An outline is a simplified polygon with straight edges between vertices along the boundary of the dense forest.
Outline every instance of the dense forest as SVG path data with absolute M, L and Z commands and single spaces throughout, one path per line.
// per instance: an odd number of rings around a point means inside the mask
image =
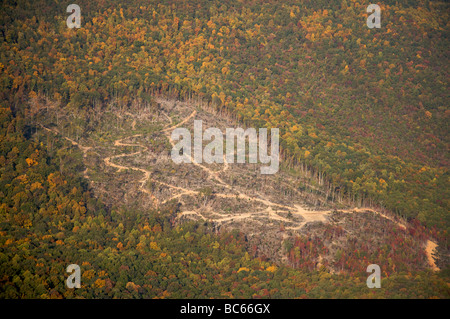
M 46 97 L 69 111 L 83 112 L 99 106 L 105 109 L 113 99 L 128 108 L 133 102 L 151 102 L 156 94 L 184 100 L 203 100 L 249 127 L 280 127 L 283 165 L 309 171 L 343 203 L 383 208 L 406 219 L 413 225 L 411 232 L 430 234 L 447 250 L 450 227 L 449 203 L 448 140 L 448 70 L 449 4 L 437 1 L 384 1 L 381 7 L 382 28 L 369 29 L 366 25 L 368 1 L 163 1 L 76 1 L 81 8 L 81 28 L 69 29 L 66 24 L 68 2 L 47 0 L 25 1 L 4 0 L 0 6 L 0 111 L 0 226 L 0 296 L 4 298 L 112 297 L 177 298 L 193 297 L 278 298 L 304 297 L 449 298 L 448 270 L 434 273 L 401 267 L 397 269 L 388 262 L 388 249 L 379 252 L 390 269 L 383 276 L 383 289 L 368 290 L 365 281 L 368 274 L 350 261 L 363 247 L 355 244 L 337 258 L 347 272 L 336 274 L 314 269 L 308 262 L 329 233 L 339 233 L 338 229 L 323 229 L 325 238 L 297 238 L 286 249 L 291 268 L 249 255 L 244 238 L 239 232 L 214 233 L 206 223 L 173 224 L 176 206 L 159 211 L 142 211 L 121 206 L 108 207 L 92 194 L 82 175 L 82 154 L 63 138 L 50 147 L 44 136 L 35 134 L 39 127 L 35 119 L 42 110 L 29 101 L 37 97 Z M 81 268 L 84 287 L 93 289 L 68 290 L 64 285 L 65 266 L 78 262 Z M 409 256 L 408 238 L 400 236 L 392 229 L 393 245 Z M 314 241 L 316 248 L 306 249 Z

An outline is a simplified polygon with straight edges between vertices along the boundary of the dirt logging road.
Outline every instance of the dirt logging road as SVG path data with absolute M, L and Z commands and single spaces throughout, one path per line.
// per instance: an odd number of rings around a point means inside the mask
M 229 164 L 225 160 L 223 166 L 219 171 L 213 170 L 201 163 L 197 163 L 191 155 L 187 154 L 190 158 L 193 165 L 206 173 L 207 180 L 218 185 L 223 191 L 214 192 L 214 197 L 229 200 L 239 200 L 249 203 L 254 203 L 257 210 L 225 215 L 210 209 L 207 213 L 202 209 L 196 209 L 191 207 L 183 209 L 178 213 L 177 218 L 192 218 L 211 221 L 218 225 L 223 225 L 231 222 L 252 220 L 260 222 L 258 218 L 263 215 L 270 220 L 288 224 L 286 228 L 291 231 L 300 231 L 307 223 L 318 222 L 326 223 L 330 214 L 336 210 L 320 210 L 308 209 L 299 204 L 288 205 L 275 202 L 262 193 L 258 193 L 250 195 L 234 186 L 219 175 L 229 169 Z M 152 171 L 135 165 L 131 165 L 123 160 L 118 163 L 117 159 L 133 158 L 148 150 L 148 146 L 136 142 L 132 143 L 126 141 L 141 138 L 143 134 L 129 134 L 131 135 L 116 139 L 112 145 L 117 149 L 128 147 L 140 148 L 133 152 L 123 152 L 115 155 L 105 156 L 101 158 L 106 166 L 116 169 L 117 172 L 131 170 L 141 172 L 143 177 L 138 180 L 139 185 L 138 190 L 143 193 L 147 194 L 152 201 L 154 206 L 158 207 L 174 199 L 183 202 L 182 198 L 191 197 L 195 198 L 201 195 L 200 191 L 162 181 L 152 176 Z M 169 113 L 162 113 L 168 121 L 161 131 L 173 147 L 175 144 L 171 137 L 172 131 L 194 119 L 197 113 L 193 108 L 191 114 L 175 125 Z M 337 210 L 346 213 L 364 213 L 371 212 L 379 215 L 393 222 L 399 227 L 406 231 L 408 224 L 371 208 L 349 208 Z M 172 193 L 167 197 L 158 199 L 147 187 L 149 181 L 163 187 L 171 189 Z M 435 242 L 427 240 L 425 250 L 430 268 L 434 271 L 438 271 L 433 253 L 437 246 Z M 94 146 L 84 146 L 70 138 L 63 137 L 81 149 L 85 159 L 88 152 L 93 150 Z M 131 133 L 136 130 L 137 120 L 131 112 L 125 112 L 132 119 L 131 128 Z M 158 102 L 166 109 L 170 108 L 170 102 L 159 98 Z M 60 134 L 58 130 L 41 126 L 46 130 L 55 134 Z M 288 218 L 279 214 L 280 211 L 291 214 L 295 219 Z M 90 180 L 87 167 L 84 173 L 84 177 Z

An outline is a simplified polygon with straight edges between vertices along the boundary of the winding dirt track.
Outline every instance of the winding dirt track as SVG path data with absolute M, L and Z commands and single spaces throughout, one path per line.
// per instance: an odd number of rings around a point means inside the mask
M 143 150 L 132 153 L 124 153 L 117 155 L 104 158 L 104 163 L 108 166 L 116 168 L 120 171 L 130 169 L 139 171 L 145 174 L 144 175 L 140 182 L 139 190 L 149 195 L 154 203 L 158 205 L 158 201 L 156 198 L 149 190 L 145 188 L 146 183 L 150 178 L 151 172 L 147 170 L 138 167 L 130 166 L 125 166 L 116 164 L 110 161 L 113 159 L 121 157 L 130 156 L 134 156 L 141 153 Z M 145 148 L 140 144 L 121 143 L 126 138 L 142 136 L 139 134 L 135 134 L 135 135 L 117 140 L 114 142 L 114 146 L 118 147 L 123 146 L 135 146 Z M 134 124 L 135 126 L 135 121 Z
M 214 171 L 203 165 L 196 162 L 192 156 L 188 155 L 192 163 L 207 173 L 208 179 L 213 180 L 229 191 L 231 193 L 215 193 L 214 196 L 222 198 L 238 198 L 249 201 L 258 202 L 266 206 L 266 208 L 260 211 L 243 213 L 236 215 L 223 217 L 224 216 L 215 212 L 210 212 L 216 215 L 222 217 L 214 219 L 214 223 L 223 224 L 235 221 L 257 217 L 264 213 L 269 219 L 292 224 L 292 220 L 282 217 L 276 213 L 280 208 L 289 211 L 291 214 L 300 216 L 303 220 L 296 226 L 286 227 L 286 229 L 293 230 L 299 230 L 305 225 L 310 222 L 316 221 L 327 222 L 327 216 L 333 212 L 331 211 L 308 210 L 298 205 L 289 206 L 273 202 L 267 199 L 255 196 L 250 196 L 236 189 L 219 177 L 219 173 L 227 170 L 229 166 L 225 159 L 222 171 Z M 114 159 L 138 155 L 147 149 L 143 144 L 135 144 L 123 142 L 124 140 L 142 136 L 142 134 L 134 134 L 114 141 L 114 147 L 137 147 L 142 148 L 138 151 L 130 153 L 123 153 L 116 155 L 103 158 L 105 165 L 117 169 L 118 171 L 127 170 L 133 170 L 142 172 L 144 176 L 140 180 L 139 190 L 149 195 L 156 207 L 173 199 L 179 199 L 183 196 L 198 196 L 199 191 L 192 190 L 162 182 L 151 177 L 151 171 L 142 168 L 129 165 L 122 165 L 114 163 Z M 180 192 L 161 202 L 146 188 L 147 181 L 151 181 Z M 169 115 L 164 113 L 164 116 L 168 118 L 169 122 L 161 132 L 165 134 L 173 147 L 175 144 L 171 137 L 171 132 L 176 128 L 188 122 L 197 114 L 196 109 L 186 118 L 177 124 L 173 125 L 173 121 Z M 357 213 L 372 212 L 392 221 L 398 225 L 398 226 L 406 231 L 407 225 L 389 216 L 370 208 L 353 208 L 355 209 L 338 210 L 347 213 Z M 439 270 L 432 254 L 437 245 L 432 241 L 428 240 L 425 249 L 430 267 L 435 271 Z M 205 218 L 200 212 L 193 210 L 189 210 L 178 213 L 177 218 L 185 216 L 196 216 L 201 219 L 206 220 L 210 220 L 210 218 Z M 83 153 L 84 157 L 92 147 L 83 146 L 68 137 L 63 137 L 80 148 Z M 56 134 L 61 134 L 56 130 L 42 126 L 45 129 Z M 136 124 L 136 120 L 133 118 L 132 128 L 134 131 Z M 85 177 L 89 179 L 87 168 L 84 173 Z M 168 102 L 160 99 L 159 103 L 163 104 Z M 133 117 L 131 113 L 127 112 L 127 114 Z
M 225 159 L 222 171 L 214 171 L 200 163 L 197 163 L 192 156 L 188 155 L 192 163 L 207 173 L 208 179 L 213 180 L 221 186 L 230 191 L 230 193 L 214 193 L 215 197 L 236 199 L 237 198 L 249 201 L 258 202 L 266 206 L 264 210 L 251 213 L 246 213 L 214 219 L 214 222 L 221 224 L 233 221 L 260 216 L 263 213 L 268 213 L 268 218 L 274 220 L 289 223 L 293 221 L 276 214 L 276 210 L 285 209 L 292 213 L 303 217 L 305 221 L 301 223 L 298 227 L 291 227 L 288 229 L 299 229 L 308 222 L 313 221 L 326 221 L 326 216 L 332 211 L 310 211 L 298 205 L 290 206 L 277 203 L 255 196 L 250 196 L 234 188 L 219 177 L 219 173 L 225 171 L 230 167 Z M 156 205 L 163 204 L 173 199 L 179 198 L 186 195 L 191 196 L 197 196 L 199 191 L 192 190 L 162 182 L 151 177 L 151 172 L 145 169 L 133 166 L 116 164 L 113 160 L 121 157 L 136 156 L 146 149 L 144 145 L 128 143 L 123 142 L 125 139 L 139 137 L 141 133 L 118 139 L 114 143 L 114 147 L 140 147 L 142 150 L 131 153 L 123 153 L 103 158 L 105 165 L 118 169 L 119 171 L 128 169 L 140 171 L 145 174 L 140 181 L 140 190 L 148 194 L 152 199 Z M 144 187 L 149 180 L 155 183 L 180 191 L 180 193 L 176 194 L 160 203 L 152 193 Z M 173 147 L 175 144 L 171 137 L 171 132 L 176 128 L 188 122 L 198 113 L 195 109 L 189 116 L 182 121 L 172 126 L 173 122 L 168 114 L 163 114 L 171 121 L 162 131 L 169 140 Z M 201 213 L 194 211 L 187 211 L 179 213 L 177 218 L 188 215 L 195 215 L 201 219 L 208 220 Z M 163 104 L 168 102 L 163 100 L 158 102 Z M 214 214 L 220 216 L 220 214 L 216 213 Z M 133 126 L 137 123 L 133 122 Z

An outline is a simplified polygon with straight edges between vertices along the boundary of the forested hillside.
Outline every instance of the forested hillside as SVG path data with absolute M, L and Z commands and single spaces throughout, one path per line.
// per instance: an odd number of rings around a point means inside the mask
M 87 113 L 96 107 L 106 111 L 113 100 L 126 108 L 135 103 L 150 103 L 156 95 L 179 99 L 207 101 L 216 109 L 251 127 L 279 127 L 284 168 L 308 170 L 339 202 L 385 209 L 404 218 L 422 232 L 432 234 L 440 246 L 447 250 L 450 227 L 448 71 L 449 3 L 437 1 L 385 1 L 381 4 L 381 29 L 366 27 L 368 1 L 173 1 L 76 1 L 81 9 L 81 28 L 69 29 L 66 24 L 68 1 L 46 0 L 20 1 L 4 0 L 0 5 L 0 71 L 1 141 L 0 149 L 1 297 L 72 297 L 75 293 L 88 297 L 389 297 L 448 297 L 446 271 L 440 273 L 392 271 L 384 291 L 367 291 L 364 272 L 355 278 L 302 268 L 279 266 L 247 254 L 242 233 L 213 234 L 206 224 L 193 223 L 180 227 L 170 223 L 177 208 L 161 212 L 144 212 L 120 206 L 108 207 L 92 194 L 83 175 L 82 154 L 62 138 L 50 145 L 44 135 L 39 135 L 38 115 L 46 110 L 30 102 L 43 96 L 69 113 Z M 63 287 L 64 268 L 75 256 L 86 271 L 83 277 L 99 290 L 71 291 Z M 294 254 L 294 248 L 306 246 L 302 238 L 292 242 L 290 260 L 294 264 L 308 263 Z M 353 257 L 351 250 L 343 252 L 342 260 Z
M 0 298 L 388 298 L 449 298 L 447 272 L 416 271 L 402 267 L 394 271 L 389 270 L 382 275 L 382 289 L 368 289 L 366 285 L 367 274 L 352 254 L 355 247 L 341 253 L 343 257 L 337 265 L 345 264 L 345 257 L 350 257 L 345 266 L 352 273 L 330 274 L 324 267 L 316 271 L 310 262 L 318 252 L 315 245 L 314 252 L 304 248 L 317 243 L 318 239 L 298 238 L 289 248 L 293 268 L 255 258 L 247 251 L 245 238 L 238 231 L 215 233 L 208 223 L 189 222 L 179 226 L 172 225 L 177 211 L 176 205 L 160 210 L 143 211 L 118 204 L 110 210 L 93 196 L 82 176 L 82 152 L 68 141 L 58 138 L 53 143 L 53 150 L 48 151 L 44 144 L 49 139 L 42 133 L 40 139 L 28 139 L 29 129 L 20 111 L 14 117 L 8 108 L 1 108 L 1 170 L 0 187 L 2 202 L 0 209 L 1 216 L 0 259 Z M 67 276 L 66 267 L 73 262 L 81 267 L 81 289 L 67 289 L 65 282 Z M 335 230 L 326 227 L 325 233 L 328 240 Z M 401 235 L 395 239 L 395 245 L 403 245 Z

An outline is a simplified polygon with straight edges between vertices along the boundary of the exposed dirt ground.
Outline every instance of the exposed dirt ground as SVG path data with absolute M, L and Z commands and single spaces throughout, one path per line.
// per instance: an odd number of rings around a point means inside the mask
M 250 245 L 258 244 L 258 253 L 276 261 L 287 260 L 282 244 L 286 239 L 309 232 L 305 225 L 330 222 L 330 216 L 338 210 L 343 213 L 375 213 L 406 231 L 408 224 L 369 208 L 356 208 L 344 207 L 338 203 L 327 201 L 318 184 L 302 175 L 282 169 L 274 175 L 260 175 L 260 164 L 247 164 L 227 163 L 224 155 L 224 164 L 196 163 L 191 155 L 192 164 L 175 164 L 169 155 L 175 142 L 171 139 L 171 132 L 178 127 L 184 127 L 193 132 L 193 120 L 203 120 L 203 129 L 210 127 L 219 128 L 225 136 L 225 128 L 237 127 L 233 121 L 197 104 L 157 98 L 155 104 L 136 108 L 132 110 L 112 107 L 110 112 L 97 115 L 74 140 L 73 122 L 58 120 L 59 124 L 49 123 L 42 125 L 46 131 L 61 135 L 82 151 L 85 167 L 84 175 L 97 195 L 110 205 L 138 205 L 143 208 L 157 208 L 174 201 L 180 204 L 176 222 L 187 220 L 204 220 L 215 224 L 215 230 L 236 228 L 245 233 Z M 429 239 L 425 244 L 429 266 L 434 270 L 438 270 L 432 252 L 437 245 Z M 321 265 L 321 255 L 317 264 Z M 210 141 L 204 141 L 205 146 Z

